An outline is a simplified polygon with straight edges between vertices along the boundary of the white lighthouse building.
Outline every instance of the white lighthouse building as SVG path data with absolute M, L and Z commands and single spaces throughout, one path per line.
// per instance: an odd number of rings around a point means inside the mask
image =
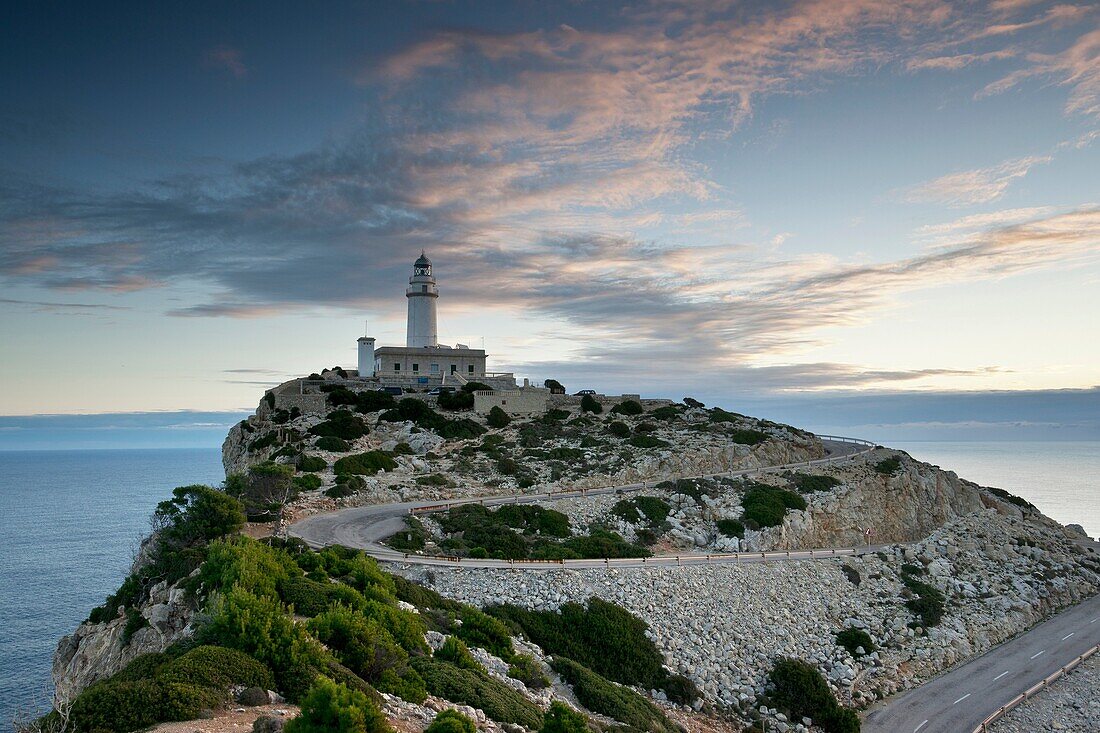
M 462 343 L 452 347 L 438 343 L 437 308 L 439 292 L 430 259 L 423 252 L 413 265 L 413 270 L 405 293 L 408 307 L 406 346 L 375 346 L 375 338 L 364 335 L 357 340 L 359 379 L 373 379 L 384 385 L 411 387 L 440 386 L 446 384 L 489 380 L 514 386 L 514 379 L 511 374 L 486 375 L 486 354 L 484 350 L 470 348 Z
M 415 261 L 413 273 L 406 291 L 408 306 L 406 347 L 411 348 L 438 347 L 436 302 L 439 296 L 437 285 L 432 273 L 432 264 L 422 250 L 421 256 Z

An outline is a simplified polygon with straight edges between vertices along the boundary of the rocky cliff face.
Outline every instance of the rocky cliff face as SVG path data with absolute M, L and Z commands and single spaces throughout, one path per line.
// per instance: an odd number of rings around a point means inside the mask
M 124 615 L 104 623 L 85 622 L 78 627 L 73 634 L 63 637 L 59 643 L 53 659 L 52 674 L 59 699 L 72 699 L 84 688 L 119 671 L 135 658 L 143 654 L 162 651 L 176 641 L 190 634 L 195 611 L 179 584 L 170 587 L 162 583 L 152 588 L 149 600 L 140 610 L 146 625 L 134 632 L 127 643 L 123 643 L 127 620 Z
M 870 543 L 875 544 L 919 541 L 954 519 L 984 509 L 987 503 L 976 485 L 959 479 L 955 473 L 905 458 L 899 471 L 891 476 L 879 473 L 872 468 L 876 462 L 894 453 L 890 451 L 877 451 L 866 459 L 829 469 L 827 473 L 841 480 L 842 485 L 830 491 L 808 496 L 809 505 L 805 511 L 792 512 L 781 527 L 763 533 L 762 545 L 774 549 L 857 546 L 866 542 L 864 530 L 871 529 Z M 1004 503 L 1002 510 L 1020 517 L 1020 511 Z

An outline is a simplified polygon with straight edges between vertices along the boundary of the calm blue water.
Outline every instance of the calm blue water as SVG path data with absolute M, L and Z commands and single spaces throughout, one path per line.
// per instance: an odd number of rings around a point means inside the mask
M 121 582 L 128 570 L 133 549 L 148 527 L 148 518 L 156 504 L 169 496 L 173 487 L 193 483 L 219 484 L 222 476 L 219 451 L 214 449 L 27 452 L 0 452 L 0 726 L 4 726 L 18 709 L 41 709 L 48 701 L 50 661 L 58 639 L 70 631 Z M 1023 496 L 1059 521 L 1081 523 L 1092 536 L 1100 535 L 1100 442 L 1000 443 L 929 442 L 890 444 L 982 484 L 998 486 Z
M 168 450 L 121 450 L 0 452 L 0 730 L 7 729 L 17 711 L 48 709 L 51 658 L 59 637 L 73 630 L 124 579 L 139 538 L 148 531 L 148 519 L 158 502 L 169 497 L 175 486 L 198 483 L 219 485 L 223 477 L 219 450 Z

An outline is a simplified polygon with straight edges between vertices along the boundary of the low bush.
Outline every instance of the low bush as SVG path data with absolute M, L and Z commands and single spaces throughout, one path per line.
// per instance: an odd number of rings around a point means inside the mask
M 334 437 L 347 441 L 353 441 L 369 433 L 369 428 L 363 420 L 347 410 L 336 410 L 327 415 L 326 420 L 311 427 L 308 432 L 313 435 L 320 437 Z
M 311 687 L 302 701 L 301 714 L 287 723 L 284 729 L 285 733 L 389 733 L 391 730 L 379 708 L 362 692 L 351 689 L 322 676 Z
M 386 671 L 393 670 L 398 677 L 405 672 L 409 656 L 380 621 L 346 607 L 335 605 L 308 622 L 307 627 L 312 634 L 337 656 L 338 661 L 368 683 L 377 684 Z
M 748 445 L 756 445 L 764 442 L 769 438 L 768 434 L 757 430 L 745 429 L 740 429 L 729 432 L 728 436 L 731 442 Z
M 453 709 L 449 709 L 439 712 L 423 733 L 476 733 L 476 725 L 473 720 Z
M 543 724 L 538 733 L 590 733 L 586 717 L 560 701 L 554 700 L 545 714 Z
M 901 460 L 899 456 L 892 456 L 882 460 L 875 464 L 874 470 L 880 474 L 885 475 L 891 475 L 896 474 L 901 467 Z
M 569 411 L 555 408 L 551 408 L 542 416 L 541 421 L 545 423 L 548 422 L 559 422 L 567 419 L 570 415 Z
M 461 640 L 454 636 L 448 636 L 440 648 L 433 653 L 435 657 L 462 669 L 477 670 L 481 668 L 470 652 L 468 648 Z
M 148 621 L 135 607 L 130 607 L 125 610 L 126 622 L 120 640 L 123 647 L 127 646 L 135 633 L 141 629 L 149 625 Z
M 613 406 L 610 410 L 610 414 L 618 414 L 630 416 L 642 415 L 645 411 L 644 407 L 636 400 L 625 400 Z
M 474 395 L 470 392 L 463 390 L 453 392 L 441 392 L 438 396 L 438 404 L 443 409 L 454 411 L 473 409 L 474 404 Z
M 493 406 L 490 410 L 487 417 L 487 423 L 491 428 L 498 429 L 504 428 L 512 422 L 511 418 L 503 409 L 498 406 Z
M 468 645 L 484 649 L 506 661 L 512 660 L 514 653 L 508 628 L 498 619 L 472 606 L 464 606 L 460 614 L 462 623 L 456 630 L 456 635 Z
M 312 473 L 308 473 L 300 476 L 296 476 L 293 480 L 293 484 L 298 491 L 309 491 L 319 489 L 322 485 L 322 481 L 320 477 Z
M 630 437 L 629 444 L 635 447 L 645 449 L 651 449 L 656 448 L 669 447 L 670 444 L 665 441 L 651 435 L 643 434 L 635 434 Z
M 341 483 L 327 489 L 324 493 L 327 497 L 335 499 L 345 498 L 354 494 L 356 492 L 347 484 Z
M 622 518 L 631 523 L 639 523 L 644 516 L 649 527 L 656 527 L 665 522 L 671 509 L 668 503 L 657 497 L 640 496 L 632 499 L 624 499 L 617 502 L 612 509 L 613 514 Z
M 417 517 L 406 517 L 406 529 L 389 537 L 385 541 L 391 548 L 404 552 L 417 552 L 424 549 L 426 545 L 428 534 L 422 522 Z
M 332 601 L 329 588 L 334 586 L 327 582 L 320 582 L 304 577 L 292 577 L 282 580 L 278 585 L 279 594 L 283 602 L 293 607 L 294 614 L 307 617 L 314 617 L 326 610 Z
M 603 407 L 601 403 L 591 395 L 582 395 L 582 398 L 580 404 L 581 411 L 585 413 L 600 414 L 603 412 Z
M 631 435 L 631 430 L 626 424 L 620 421 L 612 421 L 607 428 L 608 432 L 616 437 L 623 438 L 629 438 Z
M 720 533 L 728 537 L 736 537 L 740 539 L 744 539 L 744 534 L 745 528 L 743 523 L 737 519 L 727 518 L 723 518 L 716 521 L 717 528 Z
M 739 415 L 725 410 L 721 408 L 716 407 L 709 411 L 708 417 L 710 422 L 715 423 L 730 423 L 734 422 L 738 419 Z
M 608 716 L 635 729 L 652 733 L 673 733 L 678 730 L 668 719 L 662 711 L 645 698 L 629 688 L 613 684 L 588 668 L 566 657 L 556 656 L 550 664 L 571 686 L 579 702 L 592 712 Z
M 677 419 L 680 414 L 680 410 L 675 405 L 664 405 L 653 410 L 648 413 L 649 418 L 662 422 L 668 422 Z
M 392 457 L 383 451 L 375 450 L 344 457 L 334 463 L 334 473 L 339 474 L 373 475 L 381 471 L 391 471 L 397 468 L 397 463 Z
M 645 547 L 628 542 L 616 533 L 606 530 L 592 530 L 589 535 L 574 536 L 562 542 L 561 546 L 575 553 L 578 558 L 629 558 L 648 557 L 652 556 L 652 552 Z
M 792 509 L 800 510 L 805 509 L 807 505 L 804 499 L 798 494 L 792 491 L 762 484 L 757 484 L 748 489 L 742 498 L 741 502 L 743 509 L 742 521 L 754 523 L 758 527 L 762 528 L 780 525 L 787 510 Z
M 317 472 L 322 471 L 329 465 L 321 456 L 302 455 L 297 461 L 296 466 L 299 471 L 308 472 Z
M 561 512 L 532 504 L 517 504 L 503 506 L 493 512 L 495 517 L 510 527 L 521 530 L 525 534 L 537 534 L 558 537 L 567 537 L 571 535 L 569 519 L 567 515 Z
M 684 675 L 675 674 L 668 677 L 662 685 L 667 697 L 670 701 L 680 705 L 691 705 L 699 698 L 701 694 L 694 682 Z
M 854 657 L 858 657 L 875 651 L 875 647 L 870 636 L 865 630 L 856 628 L 849 627 L 837 633 L 836 638 L 837 644 L 848 651 Z M 857 651 L 860 648 L 864 649 L 862 654 Z
M 827 733 L 858 733 L 859 721 L 854 712 L 841 707 L 833 696 L 824 677 L 814 666 L 804 661 L 788 658 L 779 658 L 768 676 L 772 690 L 771 697 L 777 708 L 787 711 L 789 720 L 808 716 Z M 855 728 L 851 727 L 853 719 Z
M 615 681 L 648 689 L 660 687 L 667 676 L 662 666 L 663 657 L 654 644 L 646 635 L 648 624 L 619 606 L 592 596 L 586 605 L 566 603 L 557 611 L 533 611 L 510 605 L 489 607 L 485 611 L 507 623 L 551 655 L 568 657 Z
M 237 650 L 214 646 L 200 645 L 164 665 L 157 671 L 157 678 L 163 681 L 209 688 L 224 692 L 234 685 L 269 689 L 275 685 L 271 672 L 267 667 L 246 654 Z
M 104 682 L 90 686 L 81 693 L 74 702 L 71 713 L 71 721 L 74 731 L 87 732 L 111 731 L 122 733 L 143 729 L 160 722 L 189 720 L 199 717 L 202 710 L 214 710 L 223 704 L 225 693 L 210 688 L 151 679 L 129 682 Z
M 332 436 L 324 436 L 317 439 L 315 446 L 320 449 L 332 452 L 346 452 L 350 450 L 350 444 L 343 439 Z
M 412 660 L 412 665 L 424 680 L 428 691 L 432 694 L 455 703 L 468 705 L 483 710 L 488 717 L 497 722 L 518 724 L 530 729 L 536 729 L 541 725 L 542 715 L 539 709 L 519 693 L 502 683 L 479 671 L 458 668 L 451 664 L 429 657 L 420 657 Z
M 705 404 L 691 397 L 683 397 L 683 403 L 688 407 L 700 409 L 705 408 Z
M 993 487 L 987 487 L 986 490 L 996 496 L 1012 504 L 1021 508 L 1035 509 L 1034 505 L 1021 497 L 1012 494 L 1005 490 Z
M 943 593 L 933 586 L 929 584 L 918 580 L 913 576 L 903 573 L 901 579 L 909 593 L 914 596 L 906 600 L 906 607 L 913 613 L 921 619 L 921 624 L 925 627 L 934 627 L 941 622 L 945 609 L 946 598 Z
M 550 686 L 550 682 L 540 666 L 531 655 L 521 654 L 515 654 L 509 667 L 508 676 L 523 682 L 528 689 L 537 690 L 543 689 Z
M 803 494 L 829 490 L 843 483 L 838 479 L 831 476 L 796 473 L 791 479 L 791 485 L 798 491 Z

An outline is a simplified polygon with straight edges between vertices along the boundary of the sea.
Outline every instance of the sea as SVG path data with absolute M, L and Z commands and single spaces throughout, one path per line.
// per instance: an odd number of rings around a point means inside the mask
M 175 486 L 199 483 L 218 485 L 223 477 L 219 449 L 105 450 L 0 452 L 0 728 L 15 718 L 49 710 L 51 657 L 60 637 L 71 632 L 124 579 L 140 538 L 148 531 L 150 516 L 157 503 L 169 497 Z M 886 444 L 984 485 L 1001 487 L 1025 498 L 1062 523 L 1080 523 L 1092 537 L 1100 536 L 1100 442 L 915 442 Z

